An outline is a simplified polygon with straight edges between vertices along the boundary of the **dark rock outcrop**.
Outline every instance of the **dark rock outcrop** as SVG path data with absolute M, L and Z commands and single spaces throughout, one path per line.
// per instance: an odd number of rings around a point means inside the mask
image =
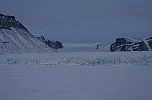
M 57 41 L 50 41 L 49 39 L 45 39 L 44 36 L 41 36 L 36 38 L 38 39 L 50 47 L 55 49 L 62 48 L 63 48 L 63 46 L 61 42 Z
M 152 50 L 152 37 L 149 38 L 145 40 L 147 40 L 150 47 Z
M 110 48 L 111 53 L 112 52 L 119 51 L 149 51 L 149 49 L 145 42 L 143 41 L 136 41 L 124 38 L 117 38 L 115 43 L 112 44 Z M 151 45 L 152 47 L 152 41 L 149 40 L 149 45 Z
M 27 32 L 29 32 L 27 28 L 26 28 L 18 21 L 16 21 L 14 16 L 12 16 L 0 14 L 0 28 L 7 29 L 11 30 L 11 27 L 18 29 L 21 29 Z

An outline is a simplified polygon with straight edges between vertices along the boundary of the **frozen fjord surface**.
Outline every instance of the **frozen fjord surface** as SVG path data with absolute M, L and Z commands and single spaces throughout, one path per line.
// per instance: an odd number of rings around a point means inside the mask
M 129 65 L 125 66 L 77 66 L 49 65 L 0 65 L 0 100 L 151 100 L 152 98 L 152 67 L 144 66 L 133 66 Z

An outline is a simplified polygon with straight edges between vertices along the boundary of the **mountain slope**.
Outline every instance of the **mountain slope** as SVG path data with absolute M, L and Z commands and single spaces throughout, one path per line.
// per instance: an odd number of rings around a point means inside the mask
M 11 16 L 0 14 L 0 54 L 18 53 L 22 53 L 25 52 L 23 53 L 38 52 L 49 52 L 51 50 L 50 47 L 49 47 L 38 39 L 33 35 L 18 21 L 16 21 L 14 16 Z
M 115 42 L 111 45 L 110 50 L 111 52 L 120 51 L 151 51 L 152 47 L 152 38 L 145 39 L 143 40 L 138 40 L 123 38 L 117 38 Z

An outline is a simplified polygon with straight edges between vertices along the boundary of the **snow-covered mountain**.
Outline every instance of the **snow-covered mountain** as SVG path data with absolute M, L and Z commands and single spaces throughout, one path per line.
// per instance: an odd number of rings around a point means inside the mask
M 20 22 L 16 20 L 14 16 L 11 16 L 0 14 L 0 55 L 3 54 L 18 53 L 22 53 L 39 52 L 47 52 L 51 51 L 51 48 L 37 38 L 28 31 L 28 29 L 23 26 Z

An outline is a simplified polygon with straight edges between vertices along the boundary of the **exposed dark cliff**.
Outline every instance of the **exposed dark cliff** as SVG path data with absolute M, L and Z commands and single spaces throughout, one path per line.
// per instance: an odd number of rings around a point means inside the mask
M 39 36 L 41 37 L 37 37 L 38 39 L 50 47 L 55 49 L 62 48 L 63 48 L 63 46 L 61 42 L 57 41 L 50 41 L 49 39 L 45 39 L 44 36 Z
M 18 29 L 21 29 L 27 32 L 29 32 L 28 29 L 23 26 L 20 22 L 16 20 L 14 16 L 12 16 L 0 14 L 0 28 L 7 29 L 11 30 L 11 27 Z
M 149 38 L 145 40 L 140 40 L 136 41 L 138 40 L 133 40 L 125 38 L 117 38 L 115 42 L 111 45 L 110 50 L 111 52 L 120 51 L 148 51 L 152 49 L 152 38 Z
M 145 39 L 147 40 L 150 47 L 152 50 L 152 37 Z

